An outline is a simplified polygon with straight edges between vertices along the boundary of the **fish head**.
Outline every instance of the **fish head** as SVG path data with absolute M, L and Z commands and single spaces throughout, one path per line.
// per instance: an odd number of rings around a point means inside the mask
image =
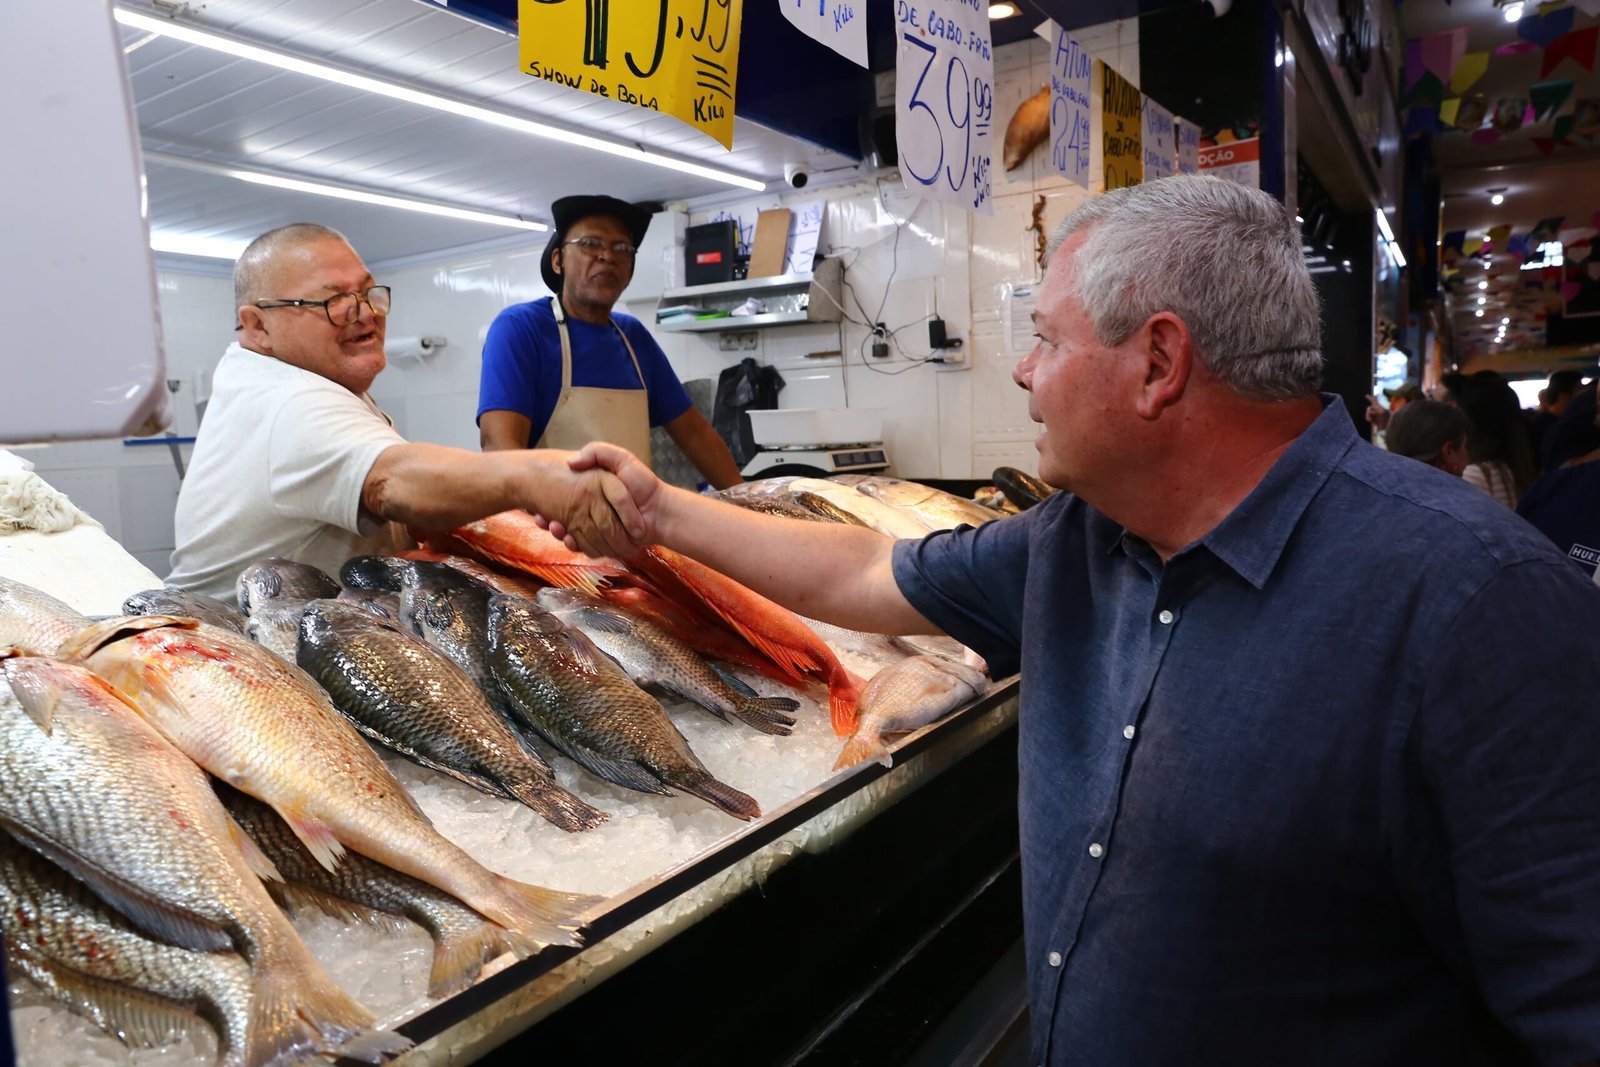
M 383 621 L 399 624 L 399 601 L 398 594 L 380 590 L 347 588 L 340 591 L 336 599 L 341 602 L 350 604 Z
M 605 603 L 602 599 L 578 589 L 553 586 L 548 586 L 539 590 L 536 596 L 536 602 L 541 608 L 559 615 L 591 607 L 600 606 Z
M 552 636 L 562 633 L 567 629 L 557 616 L 532 601 L 525 598 L 502 594 L 494 594 L 488 598 L 488 621 L 491 635 L 498 633 L 504 634 L 519 633 Z
M 351 589 L 377 590 L 396 593 L 400 591 L 401 576 L 408 567 L 410 562 L 399 558 L 364 555 L 349 559 L 340 570 L 339 578 L 343 585 Z
M 123 602 L 122 609 L 125 615 L 141 615 L 159 611 L 161 607 L 167 603 L 171 591 L 165 588 L 156 588 L 139 592 L 130 596 Z
M 158 614 L 151 615 L 115 617 L 91 624 L 65 640 L 56 653 L 60 658 L 71 662 L 86 663 L 94 656 L 107 647 L 147 632 L 167 628 L 195 630 L 203 624 L 191 618 Z
M 246 622 L 245 634 L 252 641 L 268 649 L 282 658 L 293 659 L 298 638 L 299 622 L 309 601 L 296 598 L 279 597 L 262 603 Z

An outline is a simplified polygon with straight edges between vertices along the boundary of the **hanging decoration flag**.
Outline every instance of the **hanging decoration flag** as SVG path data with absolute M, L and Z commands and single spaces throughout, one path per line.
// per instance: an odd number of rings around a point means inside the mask
M 1510 238 L 1507 244 L 1507 250 L 1520 261 L 1526 261 L 1528 253 L 1528 235 L 1518 235 Z
M 1537 250 L 1538 246 L 1555 240 L 1560 229 L 1565 220 L 1565 216 L 1555 216 L 1542 219 L 1529 234 L 1528 243 L 1531 249 Z
M 1555 147 L 1555 141 L 1551 138 L 1534 136 L 1530 140 L 1542 156 L 1548 157 L 1552 155 Z
M 1508 57 L 1520 55 L 1533 51 L 1537 46 L 1527 41 L 1519 40 L 1496 47 L 1495 52 L 1496 57 Z
M 1425 105 L 1411 107 L 1407 114 L 1404 135 L 1407 138 L 1435 133 L 1439 123 L 1440 107 Z
M 1529 88 L 1529 100 L 1534 112 L 1534 121 L 1543 122 L 1553 117 L 1570 96 L 1575 84 L 1570 78 L 1536 84 Z
M 1178 174 L 1196 174 L 1199 170 L 1199 155 L 1200 129 L 1196 124 L 1183 119 L 1178 119 L 1176 124 L 1177 128 L 1178 154 Z
M 897 4 L 896 129 L 901 172 L 907 188 L 921 196 L 992 215 L 991 189 L 992 127 L 994 119 L 994 73 L 988 15 L 968 0 L 902 0 Z
M 1482 77 L 1487 70 L 1489 62 L 1489 51 L 1477 51 L 1464 54 L 1450 76 L 1449 85 L 1451 91 L 1457 94 L 1463 94 Z
M 1570 143 L 1569 139 L 1573 126 L 1573 117 L 1569 115 L 1564 115 L 1556 118 L 1552 128 L 1552 139 L 1558 143 Z
M 1592 26 L 1587 28 L 1566 33 L 1546 47 L 1541 62 L 1540 77 L 1546 77 L 1565 59 L 1570 59 L 1584 69 L 1593 72 L 1595 64 L 1597 45 L 1600 45 L 1600 26 Z
M 607 0 L 519 0 L 519 53 L 523 72 L 575 89 L 673 115 L 731 149 L 743 0 L 656 0 L 615 4 Z
M 1419 38 L 1421 61 L 1424 69 L 1438 78 L 1441 84 L 1449 83 L 1457 66 L 1465 55 L 1467 39 L 1467 28 L 1463 26 Z
M 1496 251 L 1503 251 L 1507 249 L 1512 227 L 1508 224 L 1501 224 L 1488 229 L 1488 240 Z
M 1491 115 L 1491 124 L 1494 129 L 1502 133 L 1514 132 L 1522 127 L 1529 106 L 1526 98 L 1508 97 L 1497 101 Z
M 1404 95 L 1400 103 L 1401 108 L 1423 104 L 1439 105 L 1444 98 L 1444 84 L 1433 73 L 1425 73 Z
M 1591 18 L 1600 16 L 1600 0 L 1572 0 L 1573 6 Z
M 778 0 L 778 7 L 788 21 L 803 33 L 864 68 L 868 66 L 867 37 L 865 18 L 866 4 L 863 0 Z
M 1541 47 L 1548 47 L 1559 38 L 1572 30 L 1574 19 L 1574 10 L 1568 6 L 1549 13 L 1525 17 L 1517 22 L 1517 34 L 1520 39 Z
M 1052 164 L 1058 173 L 1085 189 L 1090 186 L 1091 124 L 1091 80 L 1093 60 L 1076 39 L 1058 27 L 1054 35 L 1051 72 L 1050 136 Z
M 1142 176 L 1142 93 L 1108 65 L 1102 62 L 1102 120 L 1104 189 L 1108 191 L 1139 184 Z
M 1453 251 L 1457 253 L 1462 253 L 1466 235 L 1466 230 L 1448 231 L 1443 235 L 1440 246 L 1442 251 Z
M 1412 89 L 1427 72 L 1422 57 L 1421 38 L 1416 38 L 1405 41 L 1403 52 L 1403 64 L 1402 97 Z
M 1465 240 L 1462 246 L 1462 251 L 1464 255 L 1468 257 L 1476 255 L 1485 245 L 1484 239 L 1480 237 L 1473 237 Z
M 1575 101 L 1572 115 L 1573 121 L 1572 134 L 1590 140 L 1600 134 L 1600 97 L 1579 98 Z
M 1173 114 L 1148 97 L 1144 97 L 1142 103 L 1141 139 L 1143 155 L 1143 181 L 1147 182 L 1174 175 L 1177 171 L 1177 153 L 1175 120 Z
M 1458 117 L 1462 100 L 1453 98 L 1445 100 L 1440 106 L 1438 117 L 1441 124 L 1454 127 L 1458 125 Z M 1471 128 L 1471 126 L 1461 128 Z

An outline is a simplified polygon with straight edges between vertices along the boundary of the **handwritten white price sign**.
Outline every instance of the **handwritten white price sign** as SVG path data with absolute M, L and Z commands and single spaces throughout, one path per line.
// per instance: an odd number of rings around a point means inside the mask
M 1177 147 L 1174 115 L 1149 97 L 1144 97 L 1143 102 L 1142 127 L 1143 180 L 1147 182 L 1174 175 L 1177 171 Z
M 1072 36 L 1059 28 L 1055 32 L 1051 72 L 1050 138 L 1053 166 L 1063 176 L 1085 188 L 1089 187 L 1090 143 L 1091 134 L 1090 105 L 1092 58 Z
M 1199 169 L 1199 151 L 1200 129 L 1193 123 L 1183 119 L 1178 119 L 1176 125 L 1177 129 L 1178 151 L 1177 169 L 1179 174 L 1197 174 Z
M 941 200 L 992 216 L 991 189 L 991 129 L 994 119 L 993 59 L 986 4 L 976 0 L 896 0 L 897 28 L 896 129 L 901 172 L 907 188 L 925 198 Z
M 863 68 L 868 66 L 867 38 L 865 18 L 866 0 L 779 0 L 780 9 L 789 22 L 808 36 L 827 46 Z

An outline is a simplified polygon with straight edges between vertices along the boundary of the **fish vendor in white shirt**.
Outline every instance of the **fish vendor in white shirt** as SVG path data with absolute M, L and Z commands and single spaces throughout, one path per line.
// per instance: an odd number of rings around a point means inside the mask
M 335 573 L 352 556 L 409 548 L 402 526 L 450 528 L 499 511 L 518 507 L 569 517 L 574 545 L 602 556 L 624 542 L 617 513 L 636 514 L 626 493 L 608 472 L 571 472 L 564 452 L 548 449 L 483 453 L 405 440 L 366 392 L 386 364 L 384 340 L 392 293 L 377 282 L 342 234 L 321 225 L 300 222 L 264 233 L 245 249 L 234 270 L 238 340 L 227 348 L 215 371 L 213 391 L 176 506 L 171 586 L 230 599 L 238 572 L 266 556 L 285 556 Z

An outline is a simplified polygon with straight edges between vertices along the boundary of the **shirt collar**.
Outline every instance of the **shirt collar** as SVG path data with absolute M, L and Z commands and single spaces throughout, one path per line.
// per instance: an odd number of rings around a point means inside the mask
M 1320 416 L 1286 449 L 1258 486 L 1199 542 L 1258 590 L 1264 587 L 1307 508 L 1358 439 L 1346 406 L 1333 394 L 1320 394 L 1324 407 Z

